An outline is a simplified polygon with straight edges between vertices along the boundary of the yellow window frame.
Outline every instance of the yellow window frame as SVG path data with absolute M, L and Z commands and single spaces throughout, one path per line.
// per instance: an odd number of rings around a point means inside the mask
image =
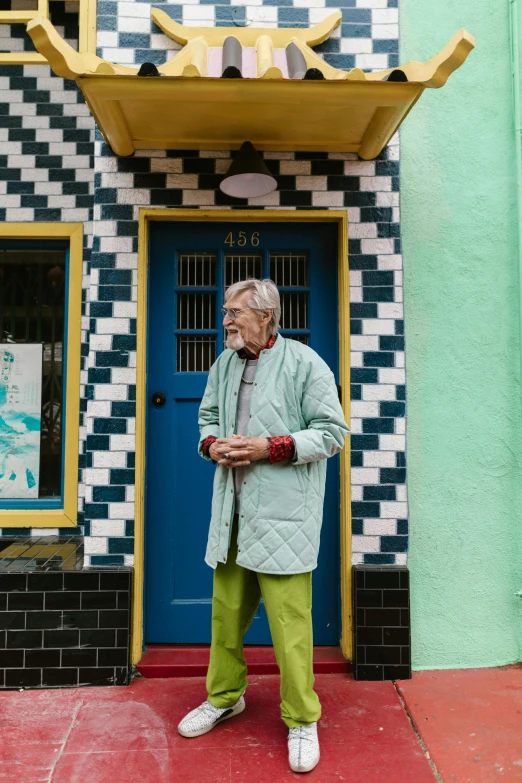
M 78 498 L 79 420 L 80 394 L 81 301 L 83 252 L 83 223 L 0 223 L 0 239 L 61 239 L 69 242 L 69 273 L 67 343 L 67 366 L 65 386 L 66 402 L 66 411 L 64 445 L 63 507 L 56 509 L 0 509 L 0 528 L 58 528 L 77 527 Z
M 96 0 L 77 0 L 79 4 L 79 33 L 78 52 L 83 53 L 89 53 L 96 54 Z M 27 23 L 37 17 L 43 17 L 49 19 L 49 0 L 38 0 L 38 10 L 0 11 L 0 24 L 14 24 Z M 47 60 L 43 55 L 37 52 L 0 52 L 0 65 L 9 64 L 47 64 Z

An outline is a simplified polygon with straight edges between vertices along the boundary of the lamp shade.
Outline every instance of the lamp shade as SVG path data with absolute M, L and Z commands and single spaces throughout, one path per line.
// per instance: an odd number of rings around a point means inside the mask
M 241 146 L 228 171 L 220 184 L 220 189 L 229 196 L 237 198 L 247 198 L 266 195 L 276 189 L 277 183 L 252 143 L 246 140 Z

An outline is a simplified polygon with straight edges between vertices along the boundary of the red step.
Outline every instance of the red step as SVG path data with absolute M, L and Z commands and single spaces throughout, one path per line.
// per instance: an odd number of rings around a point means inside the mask
M 202 677 L 206 675 L 209 659 L 210 646 L 206 645 L 189 646 L 183 645 L 147 645 L 146 650 L 137 666 L 138 671 L 146 678 Z M 351 662 L 346 660 L 338 647 L 316 646 L 314 650 L 314 674 L 348 673 L 352 671 Z M 245 646 L 245 656 L 248 668 L 249 674 L 278 674 L 278 668 L 272 646 Z

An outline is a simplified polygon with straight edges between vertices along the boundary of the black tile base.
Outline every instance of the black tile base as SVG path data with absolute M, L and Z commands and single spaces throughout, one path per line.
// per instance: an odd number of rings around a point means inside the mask
M 0 537 L 0 689 L 71 687 L 95 685 L 128 685 L 130 681 L 130 633 L 132 568 L 111 566 L 85 568 L 83 561 L 83 538 L 70 536 L 46 536 L 38 538 L 10 537 Z
M 411 646 L 409 596 L 409 573 L 406 566 L 380 566 L 358 565 L 353 567 L 354 656 L 353 665 L 353 675 L 356 680 L 391 680 L 411 678 Z

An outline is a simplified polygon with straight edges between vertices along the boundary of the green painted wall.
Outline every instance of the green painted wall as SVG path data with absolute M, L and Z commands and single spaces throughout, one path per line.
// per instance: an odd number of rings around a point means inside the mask
M 411 528 L 409 564 L 412 576 L 412 626 L 414 667 L 418 669 L 491 666 L 520 660 L 522 641 L 522 600 L 514 595 L 522 586 L 522 435 L 519 375 L 519 307 L 515 146 L 511 102 L 509 0 L 400 0 L 401 60 L 425 59 L 438 51 L 461 26 L 476 36 L 477 48 L 442 90 L 426 90 L 401 130 L 401 206 L 404 265 L 406 354 L 408 487 Z

